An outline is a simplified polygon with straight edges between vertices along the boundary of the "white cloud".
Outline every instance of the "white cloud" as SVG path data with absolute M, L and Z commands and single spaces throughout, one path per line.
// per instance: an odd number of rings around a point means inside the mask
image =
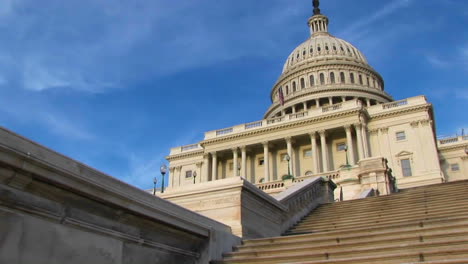
M 377 21 L 384 19 L 398 10 L 402 8 L 408 7 L 414 0 L 394 0 L 385 5 L 380 9 L 361 19 L 353 23 L 349 26 L 344 29 L 339 35 L 342 36 L 348 36 L 352 37 L 352 36 L 357 34 L 361 34 L 362 30 L 368 27 Z
M 437 68 L 446 68 L 450 66 L 450 62 L 446 60 L 440 58 L 440 57 L 430 54 L 432 55 L 426 55 L 426 58 L 429 63 L 433 66 Z

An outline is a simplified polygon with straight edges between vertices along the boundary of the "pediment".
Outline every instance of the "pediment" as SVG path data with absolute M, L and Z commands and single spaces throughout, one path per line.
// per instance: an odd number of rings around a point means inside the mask
M 399 152 L 396 156 L 396 157 L 409 156 L 413 154 L 412 152 L 406 151 L 403 151 Z

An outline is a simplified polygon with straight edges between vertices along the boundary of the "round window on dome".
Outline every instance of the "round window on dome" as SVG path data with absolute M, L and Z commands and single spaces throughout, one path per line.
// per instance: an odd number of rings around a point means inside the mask
M 319 45 L 317 48 L 318 52 L 322 51 L 321 50 L 321 47 Z
M 326 45 L 325 48 L 328 52 L 329 48 L 328 45 L 327 47 Z

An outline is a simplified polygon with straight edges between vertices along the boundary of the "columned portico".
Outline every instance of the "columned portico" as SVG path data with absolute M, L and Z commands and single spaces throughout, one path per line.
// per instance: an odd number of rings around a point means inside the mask
M 322 131 L 319 131 L 321 143 L 322 157 L 322 162 L 323 172 L 329 172 L 328 151 L 326 140 L 326 131 L 324 130 L 320 130 Z
M 349 125 L 347 125 L 343 128 L 345 128 L 347 143 L 347 154 L 349 159 L 350 165 L 355 165 L 356 161 L 355 160 L 354 148 L 353 143 L 351 130 L 351 126 Z
M 266 182 L 270 182 L 269 164 L 269 143 L 267 142 L 262 142 L 264 151 L 264 162 L 263 167 L 264 165 L 264 181 Z
M 211 154 L 212 158 L 212 180 L 217 180 L 218 178 L 218 171 L 217 164 L 218 166 L 217 161 L 217 154 L 216 152 L 212 152 Z

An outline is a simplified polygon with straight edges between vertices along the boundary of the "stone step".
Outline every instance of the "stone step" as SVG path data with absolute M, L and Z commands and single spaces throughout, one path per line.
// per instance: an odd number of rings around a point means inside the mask
M 343 212 L 332 214 L 322 214 L 319 212 L 313 212 L 313 217 L 308 217 L 308 216 L 301 220 L 301 222 L 306 222 L 312 220 L 318 219 L 322 220 L 331 219 L 337 219 L 355 217 L 363 217 L 379 215 L 393 215 L 399 213 L 417 210 L 419 211 L 436 210 L 442 208 L 455 210 L 459 207 L 466 207 L 468 204 L 468 199 L 465 201 L 454 201 L 448 204 L 447 202 L 438 204 L 428 205 L 423 204 L 419 206 L 406 205 L 399 208 L 390 208 L 387 210 L 378 210 L 378 211 L 368 208 L 367 211 L 362 210 L 354 210 L 347 213 Z
M 387 260 L 382 255 L 396 255 L 415 252 L 419 252 L 441 250 L 465 250 L 465 252 L 468 256 L 468 240 L 466 237 L 465 239 L 430 242 L 400 243 L 396 245 L 376 246 L 363 249 L 353 249 L 334 252 L 321 252 L 317 253 L 305 251 L 293 253 L 279 251 L 275 254 L 266 256 L 244 257 L 233 257 L 224 259 L 224 263 L 283 263 L 313 261 L 334 260 L 372 257 L 376 257 L 384 261 Z
M 379 206 L 385 205 L 389 205 L 395 206 L 411 204 L 418 204 L 422 202 L 431 204 L 452 201 L 462 201 L 467 199 L 468 195 L 465 190 L 461 190 L 449 195 L 441 196 L 443 195 L 435 196 L 415 197 L 410 197 L 403 199 L 388 200 L 379 198 L 386 198 L 384 197 L 378 197 L 374 201 L 370 201 L 366 200 L 374 197 L 359 200 L 345 201 L 341 202 L 331 203 L 324 204 L 317 208 L 317 212 L 324 210 L 328 210 L 332 209 L 337 212 L 343 211 L 347 211 L 351 208 L 356 209 L 366 208 L 370 206 L 382 209 L 384 209 Z M 347 206 L 343 206 L 344 203 Z
M 266 250 L 274 247 L 277 249 L 285 249 L 294 247 L 299 243 L 318 246 L 327 245 L 359 244 L 374 243 L 390 240 L 396 240 L 406 238 L 411 239 L 415 238 L 425 240 L 433 240 L 444 234 L 449 234 L 454 237 L 459 233 L 468 232 L 468 218 L 463 221 L 452 223 L 439 224 L 429 225 L 422 227 L 409 226 L 386 230 L 376 230 L 362 231 L 358 233 L 348 233 L 344 232 L 340 233 L 335 232 L 331 232 L 316 234 L 300 235 L 284 237 L 279 237 L 246 241 L 241 245 L 235 248 L 236 252 L 240 252 L 252 250 Z
M 393 221 L 395 222 L 388 222 L 384 224 L 378 224 L 353 226 L 340 228 L 331 228 L 328 230 L 325 229 L 299 232 L 305 234 L 315 234 L 313 235 L 326 234 L 357 233 L 368 230 L 382 230 L 400 228 L 406 227 L 411 228 L 425 227 L 434 223 L 444 223 L 450 221 L 465 221 L 468 217 L 466 213 L 462 212 L 458 214 L 454 214 L 449 217 L 445 216 L 439 218 L 427 219 L 422 220 L 418 219 L 408 220 L 408 219 Z M 286 232 L 287 236 L 296 234 L 291 230 Z
M 285 244 L 257 246 L 245 248 L 242 250 L 225 254 L 224 257 L 248 257 L 271 256 L 273 255 L 278 256 L 285 254 L 300 254 L 306 252 L 311 254 L 314 253 L 323 253 L 325 252 L 331 254 L 340 253 L 349 251 L 352 252 L 378 247 L 385 247 L 391 245 L 396 245 L 404 243 L 410 243 L 414 244 L 424 242 L 444 242 L 458 240 L 467 239 L 468 235 L 468 227 L 458 232 L 448 232 L 444 233 L 426 232 L 388 236 L 381 238 L 373 237 L 367 238 L 363 235 L 359 241 L 358 237 L 348 240 L 340 240 L 340 241 L 331 239 L 328 241 L 323 240 L 318 242 L 292 242 Z
M 468 264 L 468 258 L 464 259 L 461 259 L 447 260 L 429 261 L 417 262 L 413 262 L 401 263 L 404 264 Z
M 466 207 L 457 211 L 451 210 L 445 210 L 433 211 L 425 213 L 413 213 L 406 215 L 397 215 L 389 216 L 392 218 L 373 218 L 367 219 L 360 221 L 360 218 L 341 222 L 327 222 L 325 221 L 317 223 L 301 223 L 295 226 L 286 232 L 286 234 L 290 233 L 299 232 L 319 232 L 343 229 L 351 228 L 357 226 L 364 226 L 368 227 L 389 224 L 405 221 L 412 221 L 436 219 L 443 219 L 449 216 L 461 216 L 468 215 L 468 211 Z

